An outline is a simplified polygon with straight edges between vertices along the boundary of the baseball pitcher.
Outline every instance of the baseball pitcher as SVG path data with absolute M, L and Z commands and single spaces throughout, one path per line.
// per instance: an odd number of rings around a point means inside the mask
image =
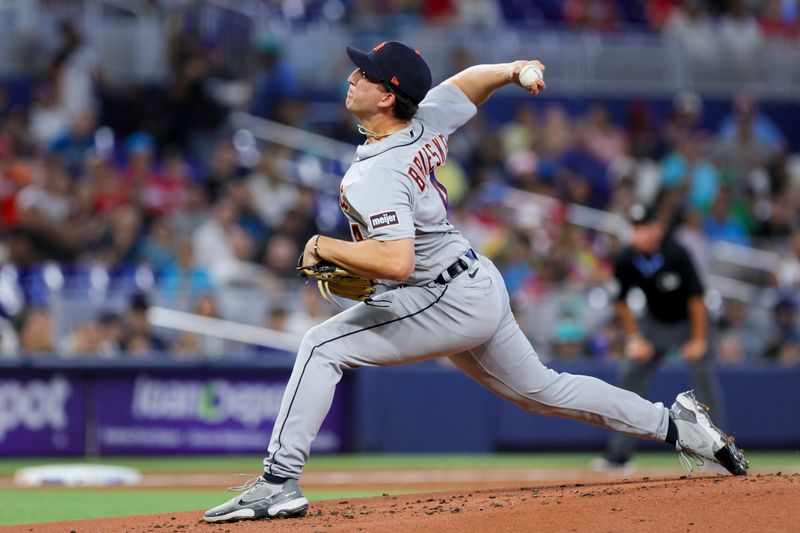
M 680 452 L 686 464 L 708 460 L 719 463 L 734 474 L 746 474 L 748 464 L 740 450 L 714 426 L 703 406 L 695 401 L 692 392 L 680 393 L 670 409 L 594 378 L 556 372 L 544 366 L 513 318 L 503 278 L 490 260 L 474 252 L 447 217 L 447 191 L 434 174 L 447 160 L 449 135 L 476 114 L 477 108 L 496 90 L 508 84 L 522 85 L 534 97 L 545 88 L 540 61 L 519 60 L 510 63 L 472 66 L 431 89 L 432 75 L 420 52 L 398 42 L 381 42 L 368 53 L 349 46 L 346 51 L 356 67 L 349 76 L 346 108 L 360 120 L 360 131 L 366 136 L 340 186 L 340 205 L 350 225 L 352 242 L 317 235 L 308 241 L 302 259 L 303 272 L 318 279 L 324 294 L 349 294 L 360 303 L 309 330 L 303 338 L 263 462 L 264 473 L 240 488 L 242 493 L 203 514 L 206 522 L 304 516 L 309 504 L 298 485 L 312 442 L 331 405 L 335 388 L 345 368 L 404 364 L 447 356 L 457 367 L 484 387 L 531 413 L 573 418 L 640 438 L 666 442 Z M 348 287 L 337 288 L 338 274 L 349 280 L 368 280 L 364 292 L 354 297 Z M 391 290 L 375 295 L 371 280 L 391 285 Z

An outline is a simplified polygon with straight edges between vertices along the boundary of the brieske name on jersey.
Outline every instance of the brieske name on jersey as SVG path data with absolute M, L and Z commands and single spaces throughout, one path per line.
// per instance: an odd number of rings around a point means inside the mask
M 425 179 L 434 169 L 445 164 L 447 156 L 447 143 L 445 135 L 439 134 L 419 149 L 412 159 L 413 165 L 408 167 L 407 173 L 418 186 L 421 192 L 425 189 L 427 182 Z

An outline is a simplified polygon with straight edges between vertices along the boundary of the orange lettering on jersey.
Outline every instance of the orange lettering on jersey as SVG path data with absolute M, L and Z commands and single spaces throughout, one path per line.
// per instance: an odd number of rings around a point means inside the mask
M 429 174 L 438 167 L 444 164 L 446 157 L 446 151 L 443 147 L 440 140 L 432 139 L 433 145 L 427 143 L 421 147 L 413 157 L 412 162 L 420 175 L 425 175 Z
M 364 239 L 362 232 L 361 232 L 359 224 L 355 223 L 354 223 L 350 225 L 351 229 L 351 233 L 354 240 L 357 242 L 363 241 Z
M 384 47 L 386 43 L 385 41 L 375 46 L 372 50 L 373 51 L 377 51 Z
M 425 177 L 430 175 L 432 176 L 435 169 L 444 165 L 446 161 L 447 153 L 447 141 L 443 134 L 439 134 L 419 149 L 412 159 L 412 165 L 408 167 L 407 173 L 418 185 L 420 191 L 424 191 L 427 181 Z M 443 186 L 439 187 L 436 182 L 432 184 L 442 193 Z M 446 196 L 443 199 L 446 205 Z
M 430 144 L 426 143 L 423 148 L 423 149 L 428 157 L 429 167 L 434 168 L 441 165 L 441 160 L 438 155 L 433 149 Z
M 432 138 L 432 142 L 438 153 L 440 157 L 441 165 L 445 165 L 447 155 L 446 150 L 446 140 L 443 135 L 440 134 L 439 136 Z
M 431 167 L 431 162 L 429 157 L 425 149 L 424 145 L 419 149 L 418 154 L 423 164 L 422 171 L 426 173 Z
M 344 187 L 341 183 L 340 185 L 339 192 L 340 206 L 343 211 L 343 212 L 348 213 L 350 209 L 350 208 L 349 204 L 345 198 L 344 193 Z
M 407 171 L 410 178 L 416 183 L 420 190 L 421 193 L 425 190 L 426 183 L 422 175 L 413 167 L 409 167 Z
M 414 157 L 412 161 L 416 167 L 420 175 L 427 175 L 426 167 L 423 163 L 422 156 L 421 152 L 418 152 Z

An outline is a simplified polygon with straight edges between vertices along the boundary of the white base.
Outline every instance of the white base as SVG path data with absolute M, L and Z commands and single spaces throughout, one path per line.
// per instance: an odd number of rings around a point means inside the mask
M 14 480 L 17 486 L 37 486 L 52 485 L 75 486 L 102 486 L 133 485 L 140 484 L 142 476 L 138 470 L 132 468 L 120 466 L 92 464 L 56 464 L 23 468 L 16 472 Z

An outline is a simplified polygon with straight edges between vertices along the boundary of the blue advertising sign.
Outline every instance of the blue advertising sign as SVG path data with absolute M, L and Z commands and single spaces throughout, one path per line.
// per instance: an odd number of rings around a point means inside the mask
M 197 373 L 188 373 L 175 377 L 156 376 L 144 373 L 124 378 L 99 378 L 95 383 L 94 421 L 99 454 L 185 453 L 265 453 L 271 431 L 276 419 L 288 374 L 264 378 L 210 378 Z M 343 448 L 343 401 L 336 399 L 311 449 L 317 452 L 337 452 Z
M 57 374 L 53 374 L 42 377 L 13 372 L 5 373 L 0 379 L 0 456 L 43 455 L 65 455 L 80 454 L 84 453 L 85 437 L 84 387 L 81 381 Z

